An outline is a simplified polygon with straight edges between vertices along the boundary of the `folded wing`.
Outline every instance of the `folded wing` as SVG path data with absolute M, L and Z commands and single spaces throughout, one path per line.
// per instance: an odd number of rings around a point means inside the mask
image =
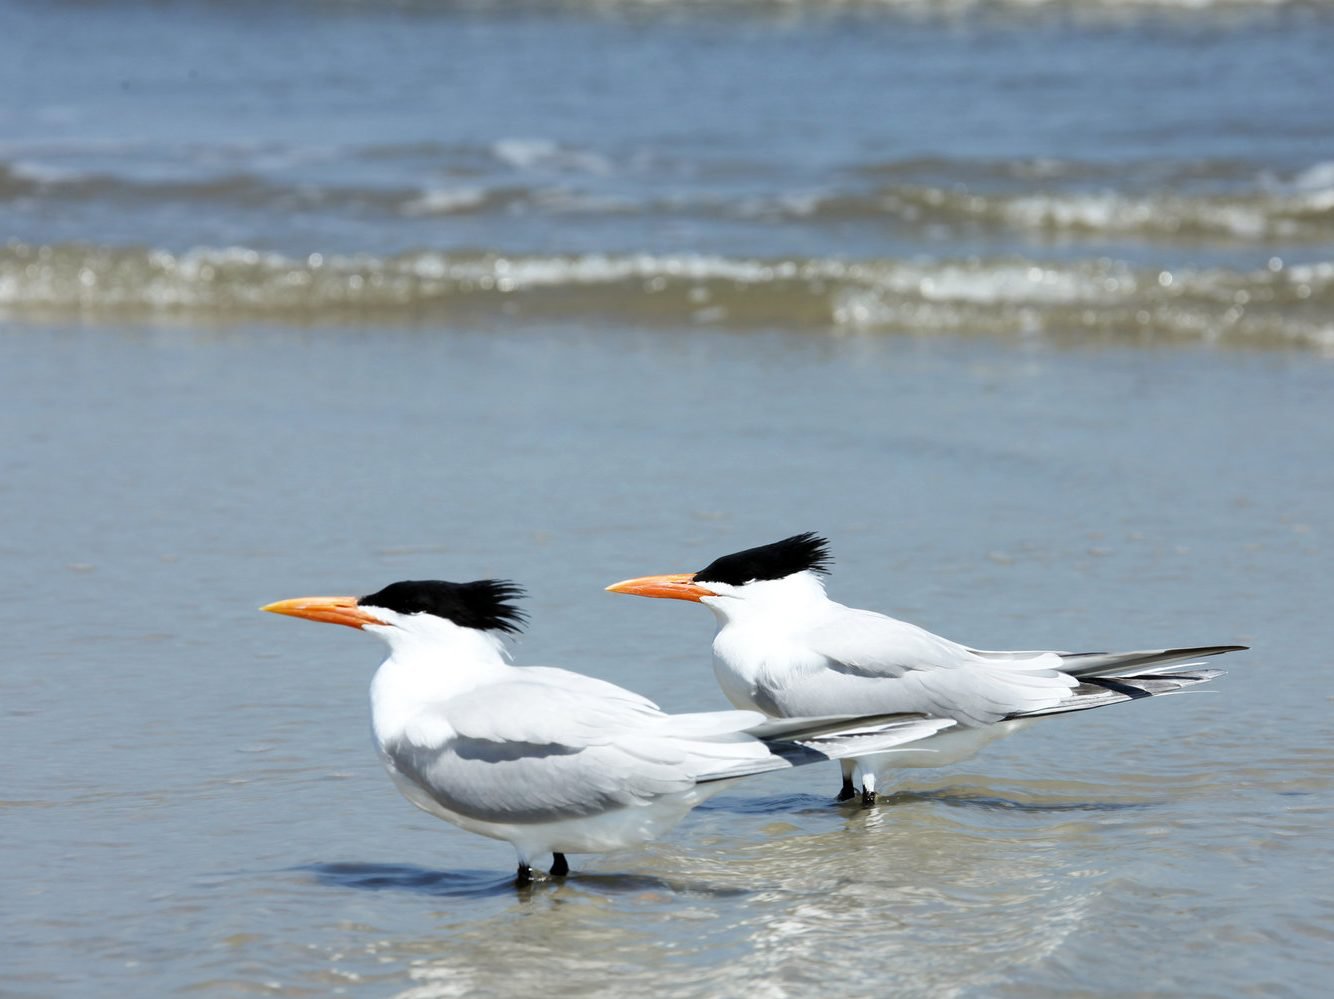
M 825 675 L 792 678 L 792 687 L 824 685 L 850 704 L 860 704 L 867 710 L 918 712 L 954 719 L 964 725 L 986 725 L 1020 713 L 1032 712 L 1058 704 L 1079 681 L 1064 672 L 1058 653 L 1036 652 L 1013 658 L 990 657 L 911 625 L 873 612 L 846 609 L 835 618 L 811 630 L 803 639 L 824 661 Z
M 668 715 L 646 699 L 609 683 L 555 669 L 515 668 L 504 680 L 425 708 L 398 737 L 381 747 L 390 765 L 439 807 L 454 815 L 485 822 L 522 824 L 580 817 L 646 804 L 661 796 L 690 791 L 696 784 L 720 781 L 863 752 L 878 752 L 924 737 L 953 724 L 950 719 L 903 716 L 769 721 L 756 711 L 732 711 Z
M 1109 653 L 1071 653 L 1041 650 L 995 651 L 970 649 L 904 622 L 870 612 L 850 609 L 810 632 L 810 646 L 823 657 L 828 688 L 841 687 L 843 698 L 871 709 L 913 711 L 953 718 L 965 725 L 984 725 L 1006 719 L 1086 709 L 1128 699 L 1172 692 L 1220 676 L 1220 671 L 1171 672 L 1201 665 L 1199 659 L 1245 648 L 1240 646 L 1216 646 Z M 1098 678 L 1122 682 L 1122 688 L 1093 682 Z M 1157 673 L 1143 672 L 1149 666 L 1160 667 Z M 803 681 L 799 676 L 791 684 L 798 688 Z

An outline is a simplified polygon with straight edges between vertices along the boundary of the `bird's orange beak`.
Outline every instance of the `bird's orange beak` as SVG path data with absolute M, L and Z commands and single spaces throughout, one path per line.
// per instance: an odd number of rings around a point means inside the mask
M 718 596 L 715 592 L 700 584 L 694 582 L 695 573 L 684 573 L 649 576 L 625 580 L 606 587 L 608 592 L 654 597 L 698 601 L 705 597 Z
M 265 605 L 261 610 L 269 612 L 359 628 L 369 625 L 381 625 L 386 624 L 357 605 L 357 597 L 338 596 L 334 597 L 307 597 L 284 600 Z

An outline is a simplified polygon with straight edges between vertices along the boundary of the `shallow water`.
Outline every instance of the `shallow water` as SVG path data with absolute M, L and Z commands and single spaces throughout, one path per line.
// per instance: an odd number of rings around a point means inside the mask
M 0 338 L 0 386 L 8 413 L 0 509 L 5 521 L 7 667 L 3 677 L 5 989 L 21 995 L 221 994 L 554 995 L 856 994 L 1316 994 L 1329 974 L 1331 766 L 1328 589 L 1334 369 L 1305 357 L 1182 349 L 1026 349 L 964 341 L 584 328 L 304 331 L 248 326 L 219 331 L 11 326 Z M 367 740 L 366 685 L 382 648 L 370 638 L 258 614 L 262 602 L 309 592 L 366 592 L 396 578 L 507 576 L 530 587 L 531 630 L 515 647 L 519 662 L 563 664 L 637 688 L 673 710 L 723 706 L 706 661 L 712 621 L 696 607 L 615 598 L 599 588 L 634 573 L 697 568 L 716 554 L 806 528 L 828 533 L 838 558 L 831 592 L 984 646 L 1099 647 L 1242 641 L 1214 695 L 1182 696 L 1046 721 L 950 771 L 909 771 L 885 804 L 869 812 L 832 805 L 833 767 L 769 776 L 701 808 L 660 844 L 623 854 L 575 858 L 570 881 L 514 891 L 509 847 L 453 831 L 398 799 Z
M 1325 94 L 1334 20 L 1326 3 L 1197 0 L 772 3 L 22 3 L 0 0 L 0 498 L 6 666 L 0 672 L 0 994 L 21 996 L 230 995 L 983 996 L 1324 994 L 1334 961 L 1329 583 L 1334 492 L 1334 118 Z M 717 555 L 806 529 L 828 534 L 837 560 L 830 593 L 983 647 L 1105 648 L 1243 642 L 1212 691 L 1045 721 L 951 770 L 907 772 L 873 811 L 833 805 L 834 767 L 771 775 L 708 803 L 658 844 L 616 855 L 572 858 L 573 877 L 515 892 L 511 851 L 418 814 L 392 790 L 368 743 L 366 687 L 383 648 L 370 638 L 259 614 L 262 603 L 312 592 L 367 593 L 394 579 L 509 577 L 529 587 L 530 630 L 514 646 L 519 663 L 557 663 L 636 688 L 673 711 L 724 707 L 707 663 L 711 616 L 687 605 L 612 597 L 601 587 L 634 574 L 698 569 Z

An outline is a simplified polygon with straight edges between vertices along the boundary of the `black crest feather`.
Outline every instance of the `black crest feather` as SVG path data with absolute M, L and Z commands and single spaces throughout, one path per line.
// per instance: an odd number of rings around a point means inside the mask
M 831 560 L 826 539 L 816 534 L 808 532 L 789 537 L 780 541 L 720 557 L 694 575 L 699 582 L 716 582 L 734 585 L 743 585 L 751 581 L 780 579 L 801 571 L 825 573 Z
M 460 583 L 435 580 L 393 582 L 377 592 L 358 599 L 358 605 L 379 607 L 402 614 L 429 614 L 449 620 L 462 627 L 515 633 L 521 629 L 526 617 L 513 603 L 525 595 L 521 587 L 506 580 L 482 580 Z

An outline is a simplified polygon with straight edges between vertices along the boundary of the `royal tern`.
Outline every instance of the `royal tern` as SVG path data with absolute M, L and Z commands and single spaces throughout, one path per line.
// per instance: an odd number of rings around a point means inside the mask
M 523 591 L 503 580 L 471 582 L 403 581 L 363 597 L 308 597 L 271 603 L 262 610 L 367 630 L 387 642 L 391 650 L 371 683 L 373 735 L 380 756 L 398 789 L 415 805 L 466 830 L 511 843 L 518 854 L 518 884 L 529 882 L 533 860 L 553 853 L 552 876 L 568 874 L 566 854 L 604 852 L 647 841 L 671 827 L 693 807 L 742 777 L 873 749 L 878 751 L 931 735 L 955 723 L 918 714 L 773 722 L 750 710 L 668 715 L 642 696 L 607 682 L 558 668 L 511 666 L 502 637 L 519 629 L 524 617 L 514 603 Z
M 775 718 L 857 712 L 917 712 L 954 719 L 960 725 L 889 759 L 845 758 L 839 801 L 854 797 L 859 776 L 863 804 L 874 804 L 877 765 L 942 767 L 970 757 L 988 742 L 1014 731 L 1033 717 L 1077 711 L 1158 694 L 1172 693 L 1219 676 L 1221 669 L 1180 669 L 1200 665 L 1199 658 L 1246 648 L 1234 645 L 1113 653 L 1070 653 L 1051 651 L 989 651 L 970 648 L 879 613 L 847 607 L 826 597 L 822 578 L 830 561 L 826 539 L 807 533 L 718 558 L 700 572 L 642 577 L 607 586 L 611 592 L 700 602 L 714 612 L 719 627 L 713 643 L 715 674 L 727 698 L 738 708 L 759 710 Z M 1169 671 L 1142 672 L 1145 667 L 1170 663 Z

